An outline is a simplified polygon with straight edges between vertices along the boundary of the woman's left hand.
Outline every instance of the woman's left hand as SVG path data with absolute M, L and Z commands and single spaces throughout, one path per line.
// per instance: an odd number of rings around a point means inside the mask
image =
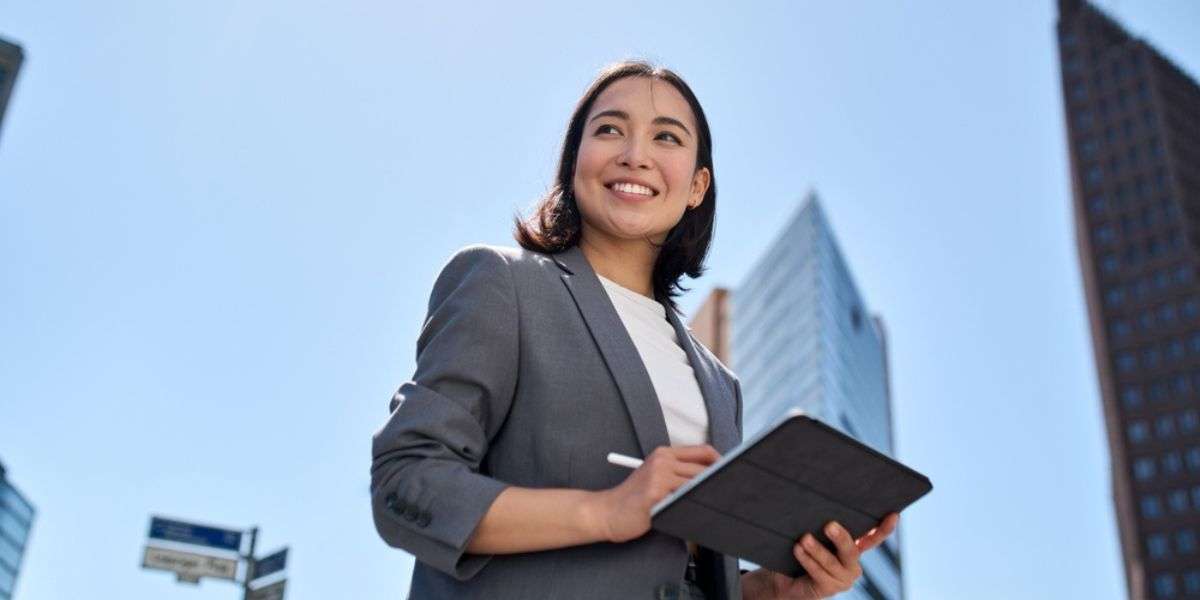
M 849 590 L 862 574 L 859 558 L 862 553 L 874 548 L 884 541 L 897 526 L 899 513 L 891 513 L 882 520 L 879 525 L 857 540 L 853 539 L 847 530 L 835 522 L 830 522 L 826 527 L 826 535 L 836 544 L 838 552 L 836 556 L 821 544 L 810 534 L 806 534 L 793 548 L 793 554 L 808 574 L 795 578 L 768 571 L 775 598 L 790 600 L 816 600 Z

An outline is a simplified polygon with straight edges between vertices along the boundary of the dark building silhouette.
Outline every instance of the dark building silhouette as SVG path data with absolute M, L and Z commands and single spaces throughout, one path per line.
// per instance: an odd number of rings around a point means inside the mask
M 0 131 L 2 131 L 4 117 L 19 69 L 23 61 L 23 52 L 20 46 L 0 39 Z
M 1058 36 L 1077 243 L 1110 448 L 1113 494 L 1130 599 L 1200 598 L 1200 286 L 1196 271 L 1200 240 L 1200 85 L 1145 41 L 1131 35 L 1103 12 L 1083 0 L 1059 0 Z

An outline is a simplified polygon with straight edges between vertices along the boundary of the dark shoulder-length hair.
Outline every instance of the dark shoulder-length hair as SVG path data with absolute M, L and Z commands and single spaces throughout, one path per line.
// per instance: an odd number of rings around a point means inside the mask
M 710 183 L 702 202 L 696 208 L 686 210 L 679 222 L 670 230 L 662 245 L 655 264 L 652 278 L 655 296 L 668 302 L 672 308 L 676 308 L 674 298 L 689 289 L 679 286 L 683 273 L 694 279 L 700 277 L 706 268 L 703 264 L 712 238 L 716 204 L 716 184 L 713 166 L 711 133 L 702 107 L 687 83 L 673 71 L 637 59 L 612 64 L 602 69 L 578 102 L 568 125 L 564 139 L 555 183 L 539 201 L 530 217 L 515 216 L 514 238 L 524 249 L 551 254 L 558 253 L 578 244 L 582 230 L 581 216 L 572 187 L 577 158 L 586 119 L 597 97 L 612 83 L 626 77 L 646 77 L 669 83 L 681 93 L 691 107 L 698 131 L 697 160 L 695 170 L 706 167 L 710 173 Z

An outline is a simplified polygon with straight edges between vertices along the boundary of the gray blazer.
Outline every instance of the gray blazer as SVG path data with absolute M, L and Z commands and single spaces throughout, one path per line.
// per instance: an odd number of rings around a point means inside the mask
M 656 531 L 625 543 L 597 543 L 530 553 L 485 555 L 464 553 L 468 540 L 495 498 L 507 486 L 600 490 L 618 485 L 630 472 L 605 460 L 609 451 L 640 457 L 670 442 L 662 410 L 646 368 L 599 279 L 578 247 L 553 255 L 500 246 L 474 245 L 457 250 L 436 279 L 417 346 L 416 372 L 391 398 L 391 417 L 373 437 L 371 479 L 374 525 L 385 542 L 417 557 L 411 584 L 412 599 L 646 598 L 672 597 L 671 588 L 682 583 L 687 561 L 685 541 Z M 739 379 L 694 338 L 672 308 L 660 299 L 696 374 L 708 412 L 710 443 L 722 454 L 740 443 L 742 404 Z M 711 598 L 741 598 L 738 560 L 703 548 L 699 568 Z

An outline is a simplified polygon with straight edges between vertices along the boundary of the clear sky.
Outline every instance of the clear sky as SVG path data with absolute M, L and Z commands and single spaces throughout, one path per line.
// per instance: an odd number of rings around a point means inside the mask
M 1070 216 L 1069 186 L 1051 0 L 972 2 L 609 3 L 569 9 L 566 4 L 280 0 L 183 2 L 112 2 L 0 2 L 0 35 L 22 44 L 28 56 L 0 136 L 0 461 L 40 510 L 17 589 L 18 600 L 99 597 L 209 599 L 238 598 L 234 585 L 213 580 L 192 588 L 138 566 L 151 513 L 261 530 L 261 550 L 291 546 L 289 600 L 403 598 L 412 558 L 385 545 L 373 532 L 367 492 L 371 434 L 385 422 L 389 397 L 412 372 L 416 340 L 433 278 L 454 249 L 473 242 L 509 244 L 511 214 L 527 207 L 550 183 L 563 128 L 575 101 L 600 65 L 628 56 L 649 58 L 679 71 L 693 85 L 713 125 L 719 209 L 710 269 L 680 304 L 690 313 L 714 285 L 736 286 L 808 189 L 818 190 L 867 303 L 888 323 L 898 457 L 931 477 L 936 489 L 902 518 L 905 582 L 911 599 L 1124 597 L 1101 414 Z M 1100 4 L 1194 75 L 1200 72 L 1200 4 L 1189 0 L 1107 1 Z

